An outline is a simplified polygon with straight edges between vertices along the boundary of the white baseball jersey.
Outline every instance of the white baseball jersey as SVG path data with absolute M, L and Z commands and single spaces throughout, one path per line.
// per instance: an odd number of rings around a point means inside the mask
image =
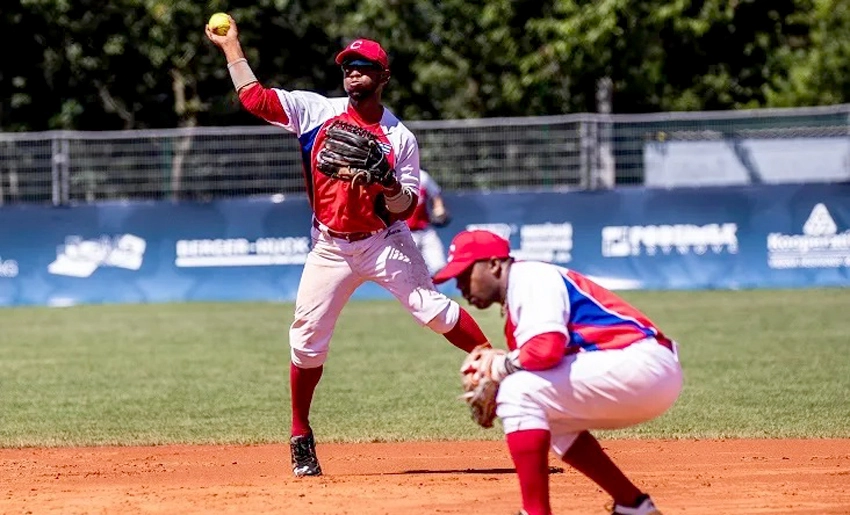
M 567 335 L 565 356 L 558 365 L 543 371 L 518 371 L 503 380 L 497 399 L 497 412 L 507 433 L 529 429 L 546 429 L 552 432 L 552 449 L 562 457 L 578 434 L 584 430 L 622 428 L 652 419 L 664 413 L 676 400 L 682 387 L 682 375 L 674 342 L 665 337 L 644 315 L 617 296 L 574 271 L 546 263 L 534 262 L 515 262 L 510 267 L 506 303 L 507 317 L 505 330 L 509 348 L 519 349 L 538 335 L 555 332 Z
M 332 121 L 338 120 L 360 126 L 376 135 L 402 186 L 416 193 L 419 188 L 419 151 L 414 135 L 385 107 L 379 124 L 366 124 L 351 107 L 347 98 L 328 98 L 312 92 L 285 90 L 256 86 L 240 92 L 240 99 L 249 111 L 273 124 L 293 132 L 298 138 L 301 148 L 308 194 L 315 218 L 312 234 L 313 246 L 306 260 L 296 299 L 295 319 L 289 330 L 292 363 L 301 368 L 320 367 L 326 360 L 332 334 L 342 309 L 356 289 L 366 281 L 375 282 L 394 295 L 420 324 L 442 334 L 454 327 L 460 317 L 460 306 L 434 288 L 428 269 L 405 223 L 377 213 L 375 207 L 384 188 L 379 184 L 353 187 L 348 182 L 336 180 L 320 172 L 317 167 L 317 154 L 323 143 L 326 129 Z
M 410 131 L 388 108 L 384 108 L 382 119 L 375 125 L 365 124 L 349 106 L 348 98 L 328 98 L 313 92 L 271 89 L 277 96 L 285 116 L 276 118 L 272 115 L 263 114 L 267 121 L 294 133 L 299 138 L 310 200 L 317 219 L 331 229 L 340 232 L 365 232 L 377 230 L 386 226 L 386 221 L 379 218 L 374 212 L 375 200 L 383 188 L 377 184 L 368 187 L 350 188 L 348 184 L 328 177 L 317 171 L 316 157 L 324 139 L 324 131 L 331 122 L 339 120 L 363 127 L 377 136 L 402 186 L 415 193 L 419 191 L 419 151 L 415 137 Z

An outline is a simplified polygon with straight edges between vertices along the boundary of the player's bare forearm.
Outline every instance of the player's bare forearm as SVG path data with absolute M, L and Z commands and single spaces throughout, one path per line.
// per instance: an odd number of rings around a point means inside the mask
M 228 15 L 229 25 L 225 34 L 221 34 L 213 31 L 212 27 L 208 24 L 205 28 L 205 33 L 208 39 L 222 50 L 227 62 L 227 67 L 235 86 L 236 91 L 239 92 L 247 86 L 257 82 L 256 78 L 247 62 L 238 37 L 238 28 L 234 19 Z
M 240 59 L 244 59 L 245 55 L 240 43 L 238 40 L 233 40 L 221 45 L 221 49 L 225 57 L 228 64 L 230 64 Z

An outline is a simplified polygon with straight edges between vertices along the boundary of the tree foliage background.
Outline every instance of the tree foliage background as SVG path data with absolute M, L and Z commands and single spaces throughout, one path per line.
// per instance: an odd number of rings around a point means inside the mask
M 8 52 L 0 71 L 0 131 L 33 131 L 55 129 L 99 130 L 258 123 L 240 109 L 219 51 L 206 40 L 202 28 L 211 13 L 224 10 L 236 18 L 248 57 L 259 79 L 268 86 L 341 94 L 341 74 L 333 63 L 334 54 L 354 37 L 369 37 L 381 41 L 391 55 L 393 79 L 385 97 L 387 104 L 407 120 L 556 114 L 596 110 L 596 84 L 606 76 L 614 83 L 614 112 L 723 109 L 844 103 L 850 94 L 850 2 L 846 0 L 382 0 L 210 0 L 5 0 L 0 11 L 0 40 Z

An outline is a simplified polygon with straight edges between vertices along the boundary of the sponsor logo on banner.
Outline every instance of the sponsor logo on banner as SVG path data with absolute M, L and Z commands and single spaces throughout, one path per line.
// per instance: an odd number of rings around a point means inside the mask
M 0 278 L 14 278 L 18 276 L 19 272 L 19 266 L 17 261 L 9 259 L 10 260 L 4 260 L 0 255 Z
M 543 224 L 528 224 L 520 227 L 520 248 L 511 253 L 516 259 L 543 261 L 555 263 L 568 263 L 572 258 L 571 252 L 573 248 L 573 228 L 571 223 L 547 223 Z
M 569 263 L 572 258 L 571 252 L 573 248 L 573 228 L 570 222 L 558 223 L 528 224 L 522 225 L 494 223 L 490 224 L 472 224 L 467 226 L 467 230 L 488 230 L 508 239 L 518 231 L 520 243 L 519 248 L 513 248 L 510 254 L 517 259 L 540 261 L 555 263 Z
M 811 268 L 831 268 L 850 267 L 850 229 L 840 233 L 836 223 L 825 204 L 819 202 L 814 207 L 803 225 L 801 234 L 770 233 L 767 237 L 768 267 L 776 269 Z
M 203 267 L 237 267 L 287 265 L 303 265 L 310 250 L 310 239 L 306 237 L 284 237 L 278 238 L 269 237 L 253 240 L 245 238 L 180 240 L 176 242 L 176 254 L 175 265 L 182 268 Z
M 123 234 L 111 237 L 107 236 L 88 240 L 76 235 L 66 237 L 64 245 L 57 247 L 57 259 L 48 265 L 48 272 L 55 275 L 85 278 L 91 276 L 99 267 L 112 267 L 136 271 L 141 268 L 146 248 L 146 240 L 131 234 Z
M 602 257 L 624 257 L 644 255 L 650 256 L 675 254 L 680 255 L 703 255 L 708 253 L 717 254 L 725 253 L 734 254 L 738 253 L 737 225 L 733 223 L 714 224 L 701 225 L 683 224 L 635 226 L 607 226 L 602 229 Z
M 515 224 L 497 223 L 485 223 L 483 224 L 470 224 L 466 226 L 466 230 L 472 231 L 475 230 L 484 230 L 492 232 L 506 239 L 510 239 L 512 234 L 517 231 L 517 226 Z

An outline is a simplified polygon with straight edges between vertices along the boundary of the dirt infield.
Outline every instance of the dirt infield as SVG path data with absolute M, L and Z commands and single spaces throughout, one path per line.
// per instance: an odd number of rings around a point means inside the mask
M 325 477 L 297 479 L 290 476 L 286 445 L 247 446 L 186 446 L 33 449 L 0 449 L 0 514 L 47 513 L 80 514 L 224 513 L 255 514 L 421 514 L 508 515 L 520 508 L 518 487 L 507 451 L 501 442 L 365 444 L 318 444 Z M 643 487 L 651 492 L 665 514 L 713 515 L 724 514 L 850 514 L 850 440 L 764 440 L 642 441 L 603 441 L 615 460 Z M 551 458 L 553 507 L 556 514 L 603 514 L 608 497 L 579 475 Z

